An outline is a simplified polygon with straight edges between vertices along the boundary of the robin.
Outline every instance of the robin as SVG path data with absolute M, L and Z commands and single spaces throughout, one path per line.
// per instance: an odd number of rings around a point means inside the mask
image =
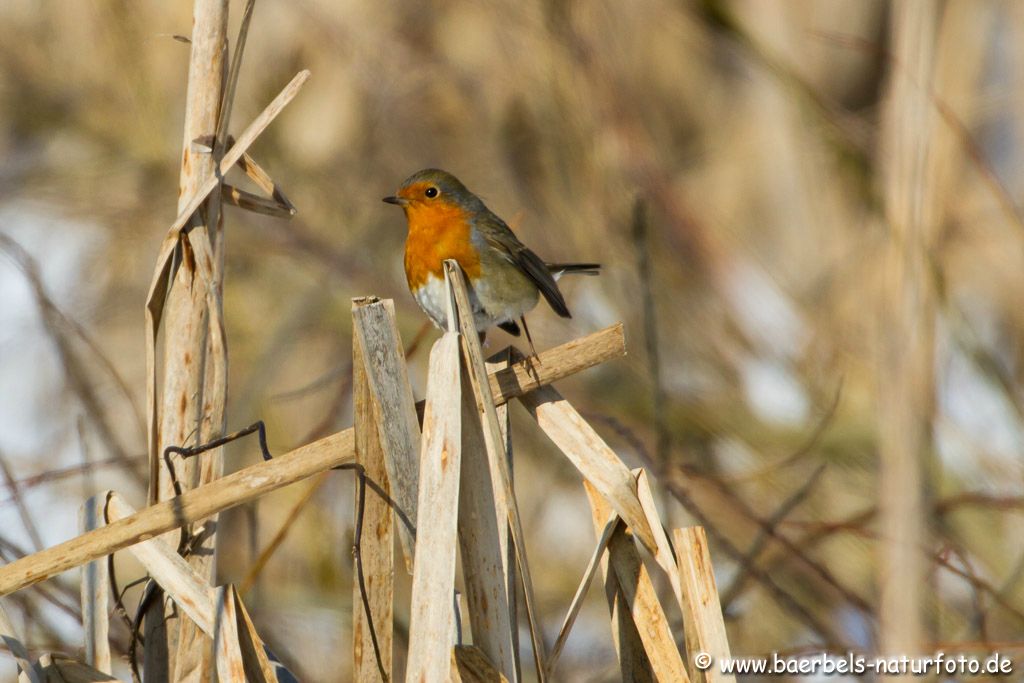
M 409 288 L 419 305 L 437 326 L 445 330 L 447 321 L 443 263 L 445 259 L 456 259 L 467 277 L 476 330 L 483 337 L 487 329 L 495 325 L 515 336 L 520 336 L 519 320 L 532 349 L 533 345 L 524 315 L 535 307 L 541 294 L 556 313 L 565 318 L 572 317 L 556 282 L 565 273 L 596 275 L 601 265 L 593 263 L 552 264 L 544 261 L 518 239 L 505 222 L 491 211 L 452 174 L 439 169 L 425 169 L 414 174 L 403 183 L 395 196 L 384 197 L 383 201 L 403 207 L 408 226 L 404 263 Z

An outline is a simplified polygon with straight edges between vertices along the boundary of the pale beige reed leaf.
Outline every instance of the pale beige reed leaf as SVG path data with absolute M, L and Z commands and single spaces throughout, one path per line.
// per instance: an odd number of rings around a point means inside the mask
M 508 683 L 508 679 L 497 670 L 480 648 L 472 645 L 456 645 L 452 651 L 452 666 L 451 679 L 452 683 Z

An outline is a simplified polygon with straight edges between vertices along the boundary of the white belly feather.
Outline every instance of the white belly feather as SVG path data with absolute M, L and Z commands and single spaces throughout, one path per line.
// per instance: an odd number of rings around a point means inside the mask
M 474 320 L 477 331 L 483 331 L 490 327 L 503 322 L 516 320 L 536 303 L 536 297 L 531 301 L 509 302 L 500 300 L 500 297 L 495 297 L 483 280 L 478 280 L 475 287 L 469 288 L 470 302 L 474 311 Z M 413 295 L 422 309 L 440 329 L 447 329 L 447 292 L 443 278 L 431 276 Z M 481 303 L 481 300 L 490 304 L 487 311 Z

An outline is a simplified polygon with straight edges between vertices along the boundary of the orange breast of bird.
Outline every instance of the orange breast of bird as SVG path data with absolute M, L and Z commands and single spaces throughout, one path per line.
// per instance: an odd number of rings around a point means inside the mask
M 461 207 L 453 203 L 440 203 L 424 204 L 416 202 L 405 207 L 408 227 L 404 262 L 408 285 L 412 291 L 418 290 L 431 277 L 443 278 L 443 260 L 456 259 L 471 282 L 481 275 L 480 257 L 472 244 L 470 215 Z

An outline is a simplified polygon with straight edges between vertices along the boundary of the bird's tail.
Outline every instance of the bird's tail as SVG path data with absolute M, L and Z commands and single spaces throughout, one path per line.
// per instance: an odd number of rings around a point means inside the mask
M 601 265 L 596 263 L 549 263 L 545 265 L 556 281 L 564 274 L 577 274 L 582 275 L 595 276 L 600 273 Z

